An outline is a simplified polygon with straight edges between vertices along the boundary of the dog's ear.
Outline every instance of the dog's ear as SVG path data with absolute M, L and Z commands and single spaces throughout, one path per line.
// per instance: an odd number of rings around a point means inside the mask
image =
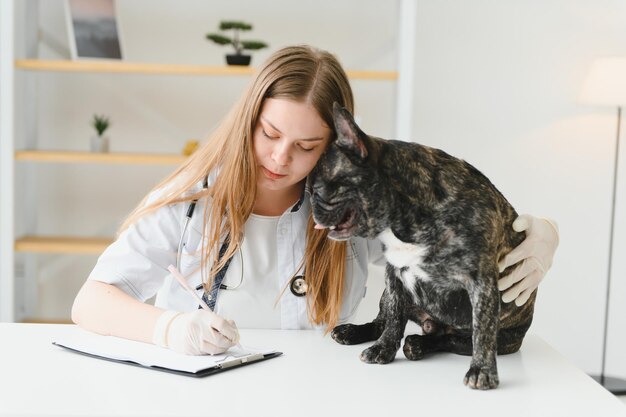
M 352 116 L 348 110 L 341 106 L 337 102 L 333 102 L 333 115 L 335 128 L 337 135 L 337 145 L 354 153 L 358 156 L 363 159 L 367 158 L 368 152 L 365 143 L 367 136 L 356 124 Z

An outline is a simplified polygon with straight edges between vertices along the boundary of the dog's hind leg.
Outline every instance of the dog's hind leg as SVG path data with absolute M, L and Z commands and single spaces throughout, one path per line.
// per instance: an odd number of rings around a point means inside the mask
M 498 355 L 503 355 L 517 352 L 521 347 L 524 337 L 532 322 L 532 318 L 525 323 L 523 323 L 516 327 L 505 329 L 499 329 L 497 340 L 498 347 L 497 351 Z
M 426 355 L 438 352 L 448 352 L 467 356 L 471 356 L 473 351 L 472 338 L 469 333 L 449 333 L 445 334 L 425 335 L 410 335 L 405 338 L 403 349 L 405 356 L 410 360 L 420 360 Z M 524 335 L 530 326 L 530 322 L 521 326 L 509 329 L 502 329 L 498 332 L 497 339 L 497 355 L 503 355 L 510 354 L 516 352 L 520 349 Z
M 404 342 L 403 351 L 407 359 L 412 360 L 419 360 L 423 359 L 425 355 L 440 352 L 448 352 L 470 356 L 472 355 L 472 339 L 470 334 L 438 334 L 433 335 L 410 335 L 406 337 Z
M 341 344 L 350 345 L 358 344 L 370 341 L 376 340 L 382 335 L 385 325 L 384 310 L 383 306 L 387 301 L 387 291 L 385 288 L 380 301 L 380 309 L 377 317 L 372 322 L 360 325 L 350 324 L 339 325 L 334 328 L 331 333 L 331 337 L 337 342 Z

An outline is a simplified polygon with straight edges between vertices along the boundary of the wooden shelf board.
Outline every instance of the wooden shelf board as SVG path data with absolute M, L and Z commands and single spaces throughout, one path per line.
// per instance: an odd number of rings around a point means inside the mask
M 52 163 L 92 163 L 115 164 L 146 164 L 169 165 L 177 165 L 183 162 L 187 157 L 182 155 L 172 154 L 153 154 L 131 153 L 100 153 L 67 151 L 22 150 L 15 152 L 15 159 L 19 161 L 45 162 Z
M 84 254 L 101 254 L 114 240 L 110 238 L 93 238 L 49 236 L 25 236 L 15 240 L 15 252 L 51 253 Z
M 178 75 L 205 75 L 228 76 L 248 76 L 254 74 L 255 68 L 244 66 L 214 66 L 146 63 L 136 63 L 121 61 L 93 61 L 83 60 L 79 61 L 61 60 L 19 59 L 15 61 L 15 68 L 26 70 L 43 71 L 78 72 L 91 73 L 97 72 L 112 73 L 143 74 Z M 346 72 L 349 78 L 354 79 L 385 80 L 398 80 L 398 71 L 382 71 L 348 70 Z
M 70 319 L 66 318 L 37 318 L 27 317 L 20 320 L 20 323 L 43 324 L 74 324 Z

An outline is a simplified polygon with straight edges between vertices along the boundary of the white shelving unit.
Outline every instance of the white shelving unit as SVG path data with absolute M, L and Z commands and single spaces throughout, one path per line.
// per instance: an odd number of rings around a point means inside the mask
M 15 236 L 14 227 L 15 215 L 14 210 L 16 185 L 19 180 L 14 172 L 16 163 L 34 164 L 43 163 L 69 164 L 80 163 L 119 164 L 178 164 L 184 160 L 183 156 L 170 154 L 93 154 L 85 152 L 49 151 L 39 149 L 15 150 L 15 113 L 16 91 L 14 75 L 16 71 L 56 71 L 86 73 L 121 73 L 173 75 L 188 75 L 218 77 L 247 77 L 254 72 L 252 68 L 212 66 L 150 64 L 138 62 L 100 62 L 53 60 L 40 60 L 26 49 L 24 58 L 15 52 L 15 40 L 19 31 L 31 31 L 30 38 L 26 33 L 27 44 L 37 43 L 37 19 L 29 18 L 30 23 L 25 23 L 16 14 L 16 0 L 1 0 L 0 5 L 0 26 L 2 30 L 0 42 L 1 57 L 0 86 L 0 295 L 0 321 L 16 321 L 16 311 L 15 252 L 55 253 L 100 253 L 112 240 L 106 237 L 74 238 L 67 236 Z M 414 0 L 399 0 L 398 37 L 400 41 L 398 69 L 389 71 L 377 71 L 347 70 L 350 79 L 396 82 L 396 133 L 398 137 L 411 138 L 412 90 L 416 6 Z M 36 127 L 28 134 L 36 136 Z M 37 11 L 37 2 L 32 9 Z
M 14 41 L 13 37 L 14 1 L 2 1 L 0 5 L 0 46 L 0 95 L 0 321 L 14 321 L 15 316 L 14 297 L 14 254 L 13 250 L 14 238 L 14 208 L 13 204 L 14 188 L 14 163 L 13 159 L 14 147 L 13 105 L 14 99 Z

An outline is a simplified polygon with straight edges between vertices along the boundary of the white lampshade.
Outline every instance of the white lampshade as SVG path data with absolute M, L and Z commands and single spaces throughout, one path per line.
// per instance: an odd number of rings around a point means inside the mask
M 626 57 L 603 57 L 594 61 L 588 74 L 584 81 L 580 97 L 580 101 L 586 104 L 613 106 L 622 106 L 626 105 Z

